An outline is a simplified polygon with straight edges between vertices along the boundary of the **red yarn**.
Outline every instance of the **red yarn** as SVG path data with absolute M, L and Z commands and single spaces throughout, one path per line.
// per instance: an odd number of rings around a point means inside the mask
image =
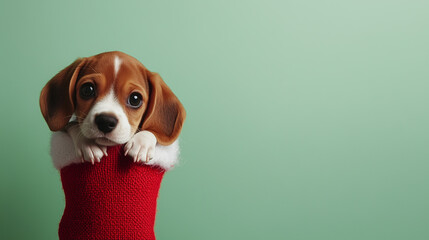
M 131 158 L 125 157 L 122 146 L 116 146 L 108 148 L 108 157 L 102 158 L 100 163 L 94 163 L 72 164 L 61 169 L 61 179 L 65 196 L 66 206 L 59 227 L 59 236 L 60 240 L 72 239 L 155 239 L 154 228 L 157 199 L 160 186 L 164 171 L 160 169 L 133 162 Z

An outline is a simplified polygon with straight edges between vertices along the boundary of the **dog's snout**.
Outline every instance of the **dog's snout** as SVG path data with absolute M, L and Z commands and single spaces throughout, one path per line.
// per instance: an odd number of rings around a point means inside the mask
M 98 129 L 104 133 L 108 133 L 114 130 L 118 122 L 118 120 L 115 116 L 103 114 L 102 114 L 95 116 L 95 124 L 97 125 Z

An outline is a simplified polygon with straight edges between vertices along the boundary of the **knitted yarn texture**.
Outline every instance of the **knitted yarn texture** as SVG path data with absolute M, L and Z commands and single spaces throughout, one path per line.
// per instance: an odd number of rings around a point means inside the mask
M 60 240 L 73 239 L 147 239 L 155 239 L 154 228 L 158 193 L 164 173 L 162 169 L 148 166 L 140 163 L 134 163 L 130 157 L 125 157 L 122 145 L 108 147 L 108 156 L 101 159 L 101 163 L 90 164 L 92 163 L 72 164 L 60 170 L 62 184 L 65 196 L 65 209 L 59 227 L 59 236 Z

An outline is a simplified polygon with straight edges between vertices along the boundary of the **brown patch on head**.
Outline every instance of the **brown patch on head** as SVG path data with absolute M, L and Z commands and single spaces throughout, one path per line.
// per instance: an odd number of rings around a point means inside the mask
M 146 109 L 148 101 L 148 96 L 149 94 L 147 81 L 140 71 L 139 68 L 143 67 L 143 65 L 133 58 L 127 55 L 125 56 L 120 56 L 122 63 L 116 75 L 116 78 L 114 82 L 114 91 L 119 102 L 123 108 L 128 118 L 129 123 L 133 131 L 137 131 L 143 115 Z M 139 93 L 142 97 L 142 105 L 137 108 L 132 108 L 129 104 L 129 98 L 132 93 Z
M 73 99 L 76 105 L 75 113 L 79 122 L 82 122 L 92 107 L 97 101 L 101 99 L 109 92 L 114 81 L 113 72 L 113 59 L 114 55 L 111 53 L 104 53 L 91 57 L 87 58 L 87 62 L 80 72 L 73 93 Z M 84 99 L 80 97 L 81 86 L 87 83 L 92 83 L 95 87 L 95 97 L 88 99 Z

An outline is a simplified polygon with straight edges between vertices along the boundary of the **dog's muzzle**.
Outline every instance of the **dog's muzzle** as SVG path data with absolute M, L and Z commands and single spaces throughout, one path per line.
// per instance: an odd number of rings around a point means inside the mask
M 117 125 L 118 121 L 118 120 L 115 116 L 104 114 L 100 114 L 96 116 L 94 121 L 100 131 L 104 133 L 108 133 L 114 130 Z

